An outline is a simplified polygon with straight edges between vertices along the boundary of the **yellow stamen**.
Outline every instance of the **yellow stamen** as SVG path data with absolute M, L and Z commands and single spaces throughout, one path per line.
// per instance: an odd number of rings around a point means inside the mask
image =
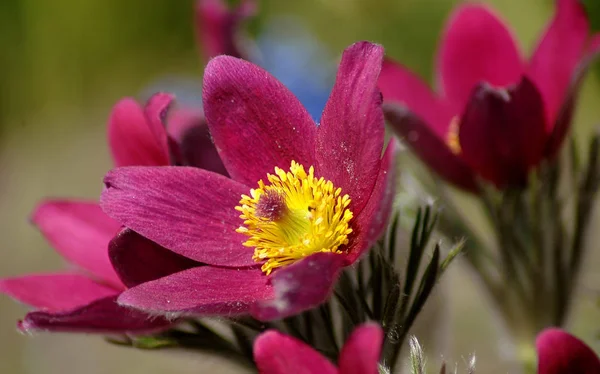
M 288 265 L 316 252 L 327 252 L 342 253 L 341 247 L 348 244 L 348 235 L 353 231 L 348 225 L 354 214 L 347 208 L 351 201 L 348 195 L 341 195 L 341 188 L 335 188 L 332 181 L 314 177 L 314 169 L 311 165 L 307 174 L 303 166 L 292 160 L 289 173 L 276 167 L 274 175 L 267 174 L 268 186 L 260 179 L 257 189 L 250 189 L 250 196 L 244 194 L 235 209 L 241 212 L 240 218 L 245 221 L 236 231 L 250 237 L 242 245 L 255 248 L 253 259 L 258 262 L 264 262 L 261 269 L 268 275 L 276 268 Z
M 461 148 L 459 136 L 459 128 L 460 120 L 458 116 L 452 118 L 450 123 L 447 136 L 446 143 L 450 150 L 455 154 L 460 154 L 462 150 Z

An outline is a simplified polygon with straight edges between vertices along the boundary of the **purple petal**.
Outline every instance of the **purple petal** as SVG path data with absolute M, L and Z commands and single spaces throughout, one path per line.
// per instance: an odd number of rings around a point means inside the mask
M 540 92 L 544 100 L 548 131 L 552 129 L 574 74 L 576 68 L 583 56 L 589 33 L 589 24 L 584 7 L 580 0 L 557 0 L 557 12 L 544 34 L 531 59 L 527 75 L 533 82 Z
M 160 317 L 153 317 L 141 312 L 119 306 L 116 302 L 117 296 L 111 296 L 94 301 L 89 304 L 70 311 L 55 313 L 37 311 L 28 313 L 23 320 L 19 322 L 19 330 L 28 333 L 39 331 L 98 333 L 107 334 L 115 333 L 136 334 L 144 334 L 154 332 L 169 327 L 172 322 Z
M 0 279 L 0 292 L 5 294 L 25 304 L 41 309 L 56 311 L 66 310 L 82 306 L 101 298 L 117 294 L 120 291 L 99 283 L 79 274 L 61 273 L 56 274 L 43 274 L 29 275 L 18 277 Z
M 584 57 L 577 68 L 564 98 L 562 104 L 555 121 L 551 135 L 546 147 L 545 156 L 551 159 L 555 157 L 560 149 L 565 138 L 570 128 L 574 110 L 576 105 L 583 81 L 593 62 L 595 62 L 600 54 L 600 34 L 596 34 L 591 40 L 589 44 Z
M 365 323 L 355 329 L 345 344 L 340 354 L 339 363 L 339 372 L 342 374 L 378 374 L 378 366 L 383 340 L 383 332 L 380 326 L 374 323 Z
M 143 237 L 130 229 L 125 228 L 110 242 L 109 249 L 110 258 L 115 270 L 124 284 L 129 288 L 136 286 L 142 283 L 158 279 L 171 274 L 195 267 L 201 264 L 169 250 Z
M 288 170 L 293 159 L 307 168 L 313 164 L 314 142 L 316 127 L 309 114 L 295 96 L 281 83 L 261 68 L 246 61 L 226 56 L 221 56 L 211 60 L 205 70 L 203 93 L 205 113 L 211 133 L 222 160 L 233 179 L 253 187 L 269 173 L 273 174 L 275 166 Z
M 206 316 L 231 316 L 247 314 L 253 304 L 261 300 L 273 298 L 273 291 L 271 286 L 267 285 L 267 278 L 260 269 L 254 268 L 241 269 L 219 268 L 208 266 L 203 266 L 190 269 L 153 281 L 142 284 L 125 291 L 118 299 L 119 304 L 148 312 L 152 314 L 161 314 L 171 316 L 187 315 Z
M 326 358 L 309 346 L 301 341 L 274 330 L 270 330 L 257 337 L 254 343 L 254 359 L 261 374 L 336 374 L 338 372 L 334 365 Z
M 370 198 L 365 207 L 355 219 L 353 227 L 356 231 L 355 243 L 347 257 L 347 262 L 352 263 L 361 256 L 364 251 L 369 249 L 381 235 L 387 226 L 388 220 L 391 213 L 395 193 L 396 181 L 396 168 L 395 159 L 398 148 L 398 144 L 396 140 L 392 138 L 384 154 L 378 176 Z
M 317 306 L 324 302 L 330 295 L 336 280 L 345 260 L 345 255 L 330 253 L 316 253 L 292 265 L 278 270 L 271 275 L 270 280 L 274 290 L 274 298 L 262 301 L 253 306 L 251 312 L 254 317 L 260 320 L 272 320 L 294 315 Z
M 600 361 L 597 355 L 582 341 L 562 330 L 558 328 L 548 328 L 540 333 L 536 340 L 536 347 L 538 354 L 538 374 L 595 374 L 600 373 Z
M 238 28 L 241 22 L 245 19 L 252 16 L 256 13 L 256 5 L 254 0 L 242 0 L 239 6 L 234 9 L 229 9 L 226 0 L 197 0 L 196 5 L 196 30 L 201 49 L 205 58 L 208 58 L 223 54 L 239 57 L 247 55 L 243 50 L 240 50 L 239 32 Z
M 384 50 L 381 46 L 366 42 L 360 42 L 352 45 L 344 51 L 332 92 L 323 112 L 317 135 L 316 154 L 318 166 L 318 174 L 331 181 L 337 187 L 341 188 L 343 194 L 348 194 L 352 201 L 350 207 L 356 215 L 362 210 L 370 195 L 378 173 L 384 138 L 384 120 L 381 108 L 381 95 L 376 86 L 381 68 Z
M 119 230 L 120 225 L 105 214 L 96 202 L 73 201 L 63 200 L 48 200 L 38 205 L 32 215 L 32 220 L 55 249 L 68 261 L 88 271 L 95 276 L 118 287 L 123 287 L 111 265 L 108 256 L 108 243 Z
M 196 167 L 211 171 L 227 176 L 229 176 L 221 160 L 210 134 L 206 120 L 202 112 L 181 109 L 173 112 L 168 121 L 168 131 L 171 136 L 178 145 L 183 165 Z
M 438 137 L 442 138 L 446 136 L 453 114 L 447 103 L 435 95 L 427 85 L 405 67 L 389 59 L 384 59 L 381 73 L 379 79 L 378 85 L 384 97 L 384 102 L 396 103 L 407 108 L 423 120 Z
M 248 238 L 234 231 L 243 223 L 234 207 L 238 205 L 242 194 L 250 193 L 248 188 L 226 177 L 200 169 L 188 167 L 130 167 L 116 169 L 108 173 L 105 178 L 106 190 L 102 193 L 101 204 L 106 213 L 134 231 L 164 247 L 190 259 L 208 264 L 227 266 L 243 266 L 256 264 L 252 259 L 253 249 L 241 245 Z
M 148 102 L 144 109 L 132 98 L 124 98 L 116 104 L 111 114 L 108 131 L 108 139 L 113 158 L 116 166 L 156 166 L 169 164 L 169 150 L 166 132 L 164 128 L 163 121 L 166 111 L 172 100 L 172 96 L 168 94 L 155 94 Z
M 484 84 L 480 85 L 474 92 L 472 99 L 466 108 L 459 127 L 459 136 L 462 155 L 466 162 L 483 177 L 501 188 L 509 186 L 522 186 L 527 182 L 528 172 L 541 161 L 547 139 L 542 98 L 536 88 L 528 79 L 524 78 L 519 85 L 508 90 L 496 89 Z
M 451 17 L 441 43 L 437 63 L 444 94 L 451 104 L 454 112 L 458 113 L 462 111 L 476 85 L 482 82 L 501 87 L 517 83 L 524 71 L 524 66 L 514 38 L 503 22 L 489 9 L 481 5 L 466 4 L 458 7 Z
M 462 189 L 471 192 L 477 192 L 477 185 L 471 168 L 458 156 L 452 153 L 444 141 L 431 131 L 430 127 L 418 117 L 406 109 L 397 105 L 393 105 L 385 104 L 384 109 L 386 117 L 393 129 L 426 165 L 447 181 Z

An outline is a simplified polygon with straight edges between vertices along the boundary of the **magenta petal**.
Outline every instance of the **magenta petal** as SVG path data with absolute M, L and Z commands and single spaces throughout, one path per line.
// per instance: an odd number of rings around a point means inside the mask
M 197 0 L 196 4 L 196 30 L 201 49 L 205 58 L 208 58 L 223 54 L 239 57 L 246 55 L 243 50 L 240 50 L 239 32 L 238 28 L 241 22 L 245 19 L 252 16 L 256 13 L 256 5 L 254 0 L 242 0 L 239 6 L 233 10 L 229 8 L 226 0 Z
M 582 341 L 562 330 L 557 328 L 548 328 L 540 333 L 536 340 L 536 347 L 538 354 L 538 374 L 595 374 L 600 373 L 600 361 L 597 355 Z
M 562 105 L 555 120 L 550 138 L 547 143 L 545 155 L 547 158 L 552 159 L 557 155 L 561 148 L 563 142 L 570 129 L 572 120 L 573 114 L 583 81 L 593 62 L 595 62 L 600 54 L 600 34 L 596 34 L 590 41 L 585 53 L 584 57 L 576 69 L 562 102 Z
M 199 263 L 169 250 L 143 237 L 130 229 L 125 228 L 110 242 L 109 249 L 110 258 L 115 270 L 124 284 L 128 287 L 133 287 L 145 282 L 155 280 L 180 271 L 199 266 Z
M 108 139 L 113 158 L 116 166 L 156 166 L 169 164 L 169 151 L 166 132 L 162 122 L 173 96 L 166 94 L 156 94 L 149 101 L 143 111 L 140 106 L 133 98 L 124 98 L 116 104 L 111 114 L 108 130 Z
M 584 7 L 580 0 L 558 0 L 556 13 L 543 36 L 532 57 L 527 75 L 534 83 L 543 97 L 546 111 L 547 125 L 548 130 L 552 129 L 576 68 L 584 54 L 589 31 L 589 24 Z
M 215 172 L 227 176 L 229 176 L 221 160 L 210 134 L 206 120 L 202 112 L 180 109 L 172 113 L 168 120 L 168 131 L 170 135 L 178 145 L 181 156 L 181 163 L 186 166 L 192 166 Z
M 518 82 L 524 71 L 524 67 L 515 40 L 503 22 L 487 8 L 481 5 L 466 4 L 458 7 L 451 17 L 441 43 L 437 62 L 440 81 L 446 98 L 450 101 L 454 112 L 461 112 L 475 86 L 481 82 L 486 82 L 494 86 L 506 86 Z
M 18 277 L 0 279 L 0 292 L 5 294 L 23 303 L 37 308 L 51 310 L 55 311 L 66 310 L 85 305 L 97 299 L 117 294 L 119 291 L 111 287 L 105 286 L 79 274 L 61 273 L 56 274 L 43 274 L 29 275 Z
M 150 131 L 153 133 L 154 137 L 160 145 L 164 145 L 167 137 L 165 120 L 166 122 L 167 112 L 174 99 L 174 95 L 167 93 L 157 93 L 150 97 L 144 108 L 144 113 L 147 119 Z
M 243 223 L 234 207 L 238 205 L 242 194 L 250 193 L 248 188 L 224 176 L 197 168 L 185 167 L 127 167 L 113 170 L 107 174 L 104 180 L 107 187 L 102 195 L 101 204 L 105 212 L 134 231 L 164 247 L 190 259 L 208 264 L 228 266 L 243 266 L 256 264 L 252 259 L 253 249 L 241 245 L 248 238 L 234 231 Z
M 204 266 L 190 269 L 153 281 L 142 284 L 125 291 L 118 299 L 119 304 L 148 312 L 152 314 L 162 314 L 172 316 L 186 315 L 207 316 L 221 315 L 228 316 L 247 314 L 253 304 L 258 301 L 273 298 L 273 288 L 267 284 L 267 278 L 260 269 L 254 268 L 241 269 L 219 268 Z
M 352 201 L 350 207 L 356 215 L 362 210 L 370 195 L 377 176 L 384 139 L 384 120 L 381 108 L 381 94 L 376 86 L 380 71 L 384 52 L 381 46 L 366 42 L 360 42 L 352 45 L 344 51 L 334 86 L 323 113 L 317 135 L 316 155 L 318 166 L 318 174 L 342 189 L 342 194 L 348 194 Z
M 274 299 L 262 301 L 253 306 L 251 312 L 254 317 L 260 320 L 272 320 L 294 315 L 317 306 L 324 302 L 331 293 L 345 259 L 345 255 L 330 253 L 316 253 L 294 264 L 276 271 L 270 278 L 275 294 Z
M 467 163 L 483 177 L 501 188 L 509 186 L 522 186 L 527 182 L 528 172 L 541 161 L 547 139 L 542 99 L 536 87 L 525 77 L 520 84 L 507 90 L 493 88 L 486 84 L 482 84 L 475 90 L 471 100 L 466 108 L 459 127 L 459 137 L 463 157 Z
M 203 92 L 205 113 L 212 136 L 225 166 L 233 179 L 253 187 L 269 173 L 273 173 L 276 166 L 286 170 L 290 167 L 292 159 L 308 168 L 313 162 L 314 142 L 316 127 L 309 114 L 296 97 L 281 83 L 264 70 L 246 61 L 226 56 L 221 56 L 211 60 L 205 70 Z
M 436 96 L 429 87 L 410 71 L 403 66 L 389 59 L 384 59 L 381 73 L 379 78 L 378 85 L 381 90 L 385 103 L 392 102 L 400 104 L 414 113 L 429 125 L 431 130 L 439 137 L 442 138 L 446 135 L 453 114 L 448 107 L 448 104 Z
M 395 196 L 396 178 L 395 158 L 398 150 L 398 144 L 396 140 L 392 138 L 384 154 L 378 176 L 370 198 L 365 207 L 355 219 L 353 226 L 356 245 L 353 245 L 351 251 L 347 257 L 347 263 L 352 263 L 361 256 L 364 251 L 369 249 L 381 235 L 387 226 L 388 220 L 392 210 L 393 202 Z
M 444 179 L 458 187 L 470 192 L 477 193 L 477 185 L 471 168 L 458 156 L 452 153 L 444 141 L 435 134 L 425 122 L 405 108 L 394 104 L 384 104 L 384 110 L 386 117 L 392 128 L 417 155 L 423 162 Z
M 332 363 L 312 348 L 303 342 L 274 330 L 270 330 L 257 337 L 254 343 L 254 359 L 256 363 L 260 374 L 335 374 L 339 372 Z
M 60 200 L 48 200 L 38 205 L 32 216 L 32 220 L 55 249 L 68 261 L 88 271 L 100 279 L 108 281 L 115 285 L 120 286 L 121 284 L 110 263 L 108 256 L 108 243 L 118 231 L 120 225 L 105 214 L 96 202 L 91 202 Z
M 345 344 L 340 354 L 339 363 L 339 370 L 340 374 L 378 374 L 378 366 L 383 340 L 383 332 L 380 326 L 374 323 L 366 323 L 356 328 Z
M 97 333 L 109 334 L 113 333 L 142 334 L 154 332 L 169 327 L 173 323 L 161 317 L 153 317 L 141 312 L 119 306 L 116 302 L 117 296 L 109 296 L 95 301 L 89 304 L 73 310 L 57 313 L 38 311 L 28 313 L 23 320 L 19 322 L 19 329 L 24 332 L 47 331 Z

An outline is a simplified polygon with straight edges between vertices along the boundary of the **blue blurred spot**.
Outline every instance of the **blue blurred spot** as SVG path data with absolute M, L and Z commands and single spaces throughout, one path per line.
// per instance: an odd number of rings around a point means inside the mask
M 272 74 L 293 92 L 307 109 L 315 122 L 319 121 L 333 85 L 335 71 L 331 54 L 300 22 L 293 18 L 282 17 L 270 20 L 265 26 L 264 30 L 259 36 L 256 42 L 257 51 L 251 56 L 251 60 L 264 68 Z
M 313 119 L 318 123 L 332 88 L 335 75 L 335 67 L 331 53 L 296 19 L 288 17 L 272 18 L 265 26 L 254 45 L 249 46 L 250 53 L 249 60 L 267 70 L 293 92 L 308 111 Z M 141 93 L 142 99 L 147 99 L 154 93 L 160 91 L 171 92 L 175 94 L 177 104 L 182 107 L 202 109 L 201 82 L 198 76 L 165 75 L 150 83 Z

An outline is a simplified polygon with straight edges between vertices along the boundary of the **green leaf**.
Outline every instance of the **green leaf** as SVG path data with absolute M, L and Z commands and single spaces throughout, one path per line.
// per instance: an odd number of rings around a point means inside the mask
M 177 341 L 168 337 L 152 336 L 148 336 L 146 337 L 137 337 L 132 340 L 132 346 L 137 348 L 144 349 L 156 349 L 169 347 L 173 347 L 178 345 Z
M 231 329 L 238 347 L 240 348 L 241 353 L 245 355 L 251 362 L 253 359 L 253 340 L 256 334 L 256 332 L 249 333 L 247 330 L 239 325 L 235 325 L 231 324 Z
M 415 336 L 410 336 L 409 341 L 410 354 L 411 370 L 411 374 L 426 374 L 425 365 L 426 362 L 424 353 L 422 348 L 418 340 Z
M 418 291 L 405 321 L 405 328 L 408 329 L 412 324 L 421 310 L 430 294 L 438 278 L 440 254 L 439 244 L 435 246 L 432 257 L 421 279 Z
M 387 297 L 383 313 L 382 320 L 382 324 L 383 328 L 387 330 L 394 322 L 400 300 L 401 285 L 397 282 L 392 288 Z
M 393 215 L 391 224 L 386 233 L 387 238 L 386 242 L 388 259 L 393 266 L 395 263 L 396 250 L 398 229 L 400 220 L 400 213 L 398 212 Z
M 445 271 L 453 260 L 461 253 L 464 248 L 465 244 L 465 239 L 462 239 L 462 240 L 455 244 L 452 248 L 448 253 L 445 258 L 441 263 L 439 271 L 440 275 Z

